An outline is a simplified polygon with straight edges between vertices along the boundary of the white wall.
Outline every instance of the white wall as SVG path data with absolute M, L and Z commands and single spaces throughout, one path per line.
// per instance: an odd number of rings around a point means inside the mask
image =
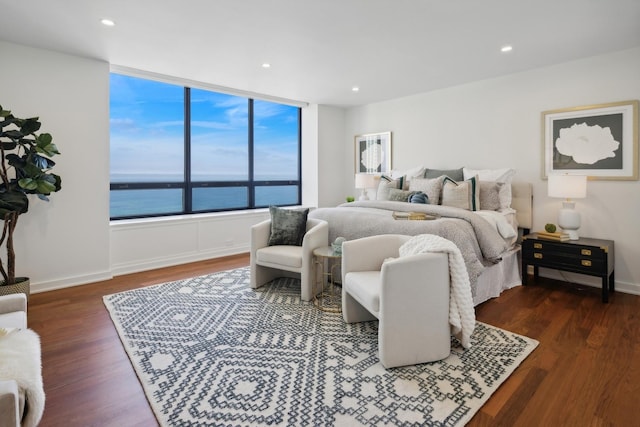
M 29 212 L 21 216 L 15 234 L 15 244 L 17 263 L 16 274 L 31 277 L 33 290 L 61 287 L 98 280 L 110 277 L 108 204 L 109 190 L 109 150 L 108 146 L 109 124 L 108 104 L 109 65 L 105 63 L 7 43 L 0 41 L 0 103 L 19 117 L 39 116 L 42 123 L 41 131 L 51 133 L 62 155 L 53 158 L 57 163 L 53 171 L 62 177 L 62 190 L 51 195 L 49 204 L 32 197 Z
M 318 138 L 320 148 L 318 158 L 314 160 L 320 173 L 317 184 L 318 192 L 318 203 L 314 206 L 335 206 L 346 201 L 346 196 L 356 194 L 352 191 L 343 192 L 345 182 L 354 182 L 354 171 L 353 162 L 349 162 L 343 151 L 342 139 L 344 134 L 345 118 L 345 109 L 327 106 L 319 106 L 319 117 Z
M 534 230 L 549 222 L 555 223 L 561 201 L 546 196 L 546 181 L 541 179 L 541 112 L 561 108 L 629 100 L 640 99 L 640 48 L 615 53 L 431 92 L 347 110 L 344 140 L 344 156 L 353 162 L 352 135 L 373 132 L 392 131 L 392 156 L 394 169 L 408 168 L 421 164 L 433 168 L 454 168 L 464 166 L 475 168 L 514 167 L 517 171 L 516 180 L 533 182 L 534 188 Z M 640 294 L 640 231 L 637 221 L 640 210 L 640 181 L 588 181 L 588 198 L 579 200 L 576 207 L 582 214 L 583 223 L 579 233 L 585 236 L 615 240 L 616 289 Z M 580 275 L 566 275 L 577 281 L 599 286 L 599 280 Z M 345 180 L 344 191 L 353 191 L 353 184 Z M 554 271 L 544 271 L 548 275 L 558 277 Z

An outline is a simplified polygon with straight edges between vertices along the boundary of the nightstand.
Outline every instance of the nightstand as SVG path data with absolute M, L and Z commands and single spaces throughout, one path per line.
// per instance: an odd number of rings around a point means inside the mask
M 523 285 L 527 285 L 527 267 L 531 264 L 534 268 L 534 278 L 538 278 L 538 268 L 542 267 L 601 277 L 602 281 L 602 302 L 607 304 L 609 292 L 615 292 L 614 273 L 614 242 L 610 240 L 595 239 L 583 237 L 577 240 L 557 241 L 542 239 L 533 233 L 523 237 L 522 248 L 522 279 Z

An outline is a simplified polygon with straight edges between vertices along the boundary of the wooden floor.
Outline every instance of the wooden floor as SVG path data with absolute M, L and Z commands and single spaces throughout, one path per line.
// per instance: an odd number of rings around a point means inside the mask
M 609 304 L 602 304 L 597 290 L 541 279 L 532 285 L 512 289 L 476 308 L 477 320 L 540 340 L 540 345 L 493 395 L 468 425 L 481 426 L 640 426 L 640 297 L 619 293 L 612 295 Z M 119 426 L 157 426 L 156 421 L 102 301 L 102 295 L 248 265 L 248 255 L 230 257 L 122 276 L 103 282 L 32 295 L 29 304 L 29 326 L 40 334 L 42 342 L 43 374 L 47 400 L 42 426 Z

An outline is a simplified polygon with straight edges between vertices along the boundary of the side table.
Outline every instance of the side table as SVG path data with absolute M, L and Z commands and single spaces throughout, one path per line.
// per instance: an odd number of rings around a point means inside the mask
M 582 237 L 577 240 L 561 241 L 563 242 L 541 239 L 537 234 L 533 233 L 523 237 L 522 248 L 522 279 L 523 285 L 527 285 L 527 265 L 534 265 L 534 278 L 538 277 L 539 267 L 543 267 L 600 277 L 602 282 L 602 303 L 608 303 L 609 293 L 615 291 L 615 273 L 614 242 L 610 240 L 597 239 Z
M 341 264 L 341 253 L 335 252 L 331 246 L 325 246 L 313 250 L 314 262 L 316 270 L 316 285 L 319 279 L 320 290 L 316 286 L 314 304 L 321 310 L 328 312 L 337 313 L 341 313 L 341 289 L 336 284 L 335 277 Z

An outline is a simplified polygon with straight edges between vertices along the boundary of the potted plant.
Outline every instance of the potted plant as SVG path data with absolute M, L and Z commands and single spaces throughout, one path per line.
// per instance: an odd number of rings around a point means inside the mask
M 50 193 L 61 190 L 61 180 L 59 176 L 49 172 L 55 164 L 50 158 L 59 153 L 56 146 L 52 142 L 52 136 L 47 133 L 36 134 L 42 125 L 37 117 L 24 119 L 14 117 L 11 113 L 0 106 L 0 217 L 4 222 L 0 242 L 0 246 L 6 248 L 6 266 L 0 258 L 0 273 L 2 277 L 0 284 L 0 295 L 18 292 L 23 292 L 29 295 L 29 279 L 15 276 L 14 232 L 20 215 L 29 211 L 29 194 L 34 194 L 46 202 Z

